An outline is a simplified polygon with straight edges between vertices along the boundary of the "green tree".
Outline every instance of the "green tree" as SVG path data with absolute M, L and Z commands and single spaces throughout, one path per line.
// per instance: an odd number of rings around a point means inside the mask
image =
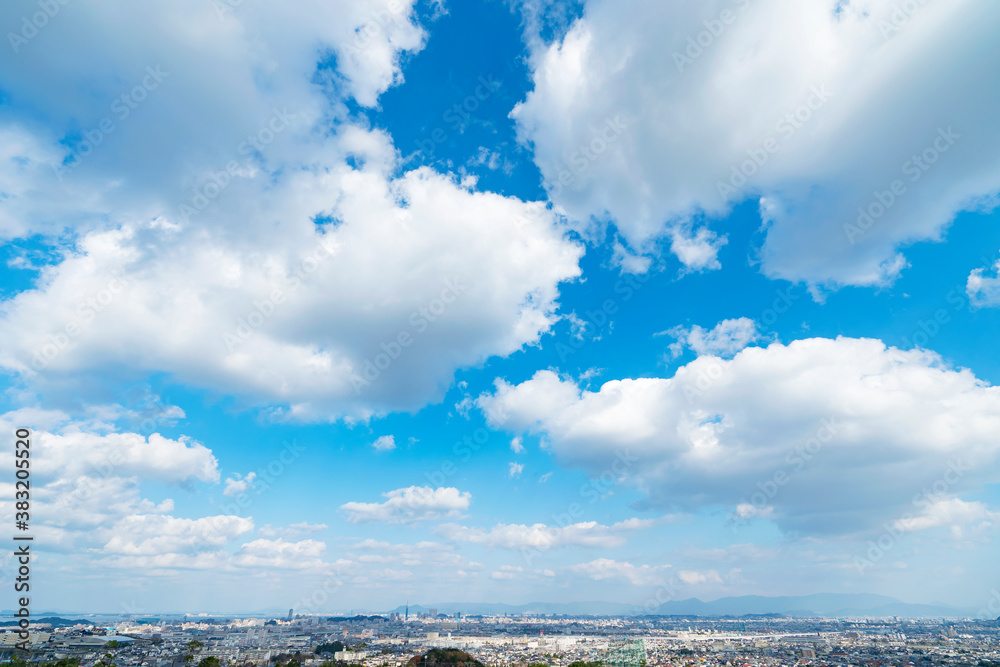
M 211 656 L 207 656 L 198 663 L 198 667 L 220 667 L 220 662 L 217 657 Z
M 335 641 L 331 643 L 325 643 L 318 646 L 315 651 L 316 654 L 328 653 L 332 654 L 341 651 L 345 651 L 346 645 L 339 641 Z
M 482 663 L 466 652 L 456 649 L 432 649 L 422 655 L 411 658 L 407 663 L 408 667 L 485 667 Z
M 188 651 L 184 658 L 185 665 L 189 665 L 193 660 L 195 655 L 200 649 L 204 647 L 204 644 L 196 640 L 192 640 L 185 645 Z

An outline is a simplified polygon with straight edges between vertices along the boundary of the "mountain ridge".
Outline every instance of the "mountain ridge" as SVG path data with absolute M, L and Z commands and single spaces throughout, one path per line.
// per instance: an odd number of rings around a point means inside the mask
M 449 615 L 457 612 L 465 614 L 550 614 L 611 616 L 626 615 L 702 616 L 709 617 L 778 614 L 801 618 L 816 617 L 830 618 L 867 616 L 934 617 L 963 617 L 971 615 L 971 611 L 937 602 L 931 604 L 909 603 L 884 595 L 861 593 L 820 593 L 800 596 L 762 596 L 756 595 L 725 597 L 705 602 L 697 598 L 668 601 L 652 609 L 640 605 L 599 601 L 557 602 L 532 602 L 523 604 L 442 602 L 424 605 L 409 605 L 410 614 L 426 613 L 430 608 Z M 391 611 L 405 613 L 405 606 L 401 605 Z

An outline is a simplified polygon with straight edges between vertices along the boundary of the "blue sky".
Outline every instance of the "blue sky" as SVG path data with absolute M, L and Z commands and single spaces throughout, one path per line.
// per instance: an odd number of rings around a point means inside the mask
M 312 0 L 290 9 L 250 0 L 186 0 L 142 5 L 14 3 L 0 11 L 8 30 L 0 70 L 0 357 L 4 429 L 34 429 L 35 608 L 103 611 L 380 610 L 405 602 L 609 600 L 653 608 L 668 599 L 864 591 L 980 609 L 994 580 L 998 510 L 1000 240 L 996 204 L 1000 178 L 993 7 L 973 3 L 731 1 L 701 3 L 516 1 Z

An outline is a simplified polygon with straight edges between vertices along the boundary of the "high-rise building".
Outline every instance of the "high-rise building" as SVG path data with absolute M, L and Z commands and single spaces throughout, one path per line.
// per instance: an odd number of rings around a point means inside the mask
M 290 608 L 288 612 L 287 621 L 289 621 L 293 620 L 293 609 Z

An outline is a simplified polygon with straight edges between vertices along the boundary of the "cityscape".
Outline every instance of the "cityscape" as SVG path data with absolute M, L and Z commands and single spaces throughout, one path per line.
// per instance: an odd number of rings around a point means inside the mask
M 373 667 L 412 665 L 438 650 L 452 652 L 440 665 L 472 661 L 491 666 L 532 665 L 554 667 L 601 664 L 606 667 L 671 666 L 844 666 L 929 667 L 933 665 L 992 667 L 1000 662 L 1000 619 L 867 617 L 850 618 L 790 617 L 779 614 L 754 614 L 741 617 L 657 616 L 608 617 L 549 614 L 497 615 L 442 614 L 433 609 L 411 613 L 408 605 L 403 611 L 377 615 L 329 616 L 289 614 L 278 618 L 230 618 L 206 615 L 122 619 L 110 616 L 75 619 L 54 618 L 36 623 L 31 640 L 33 660 L 49 664 L 112 664 L 122 667 L 186 667 L 190 665 L 363 665 Z M 0 645 L 10 655 L 9 631 Z
M 4 0 L 0 1 L 0 542 L 0 667 L 1000 667 L 1000 0 Z

